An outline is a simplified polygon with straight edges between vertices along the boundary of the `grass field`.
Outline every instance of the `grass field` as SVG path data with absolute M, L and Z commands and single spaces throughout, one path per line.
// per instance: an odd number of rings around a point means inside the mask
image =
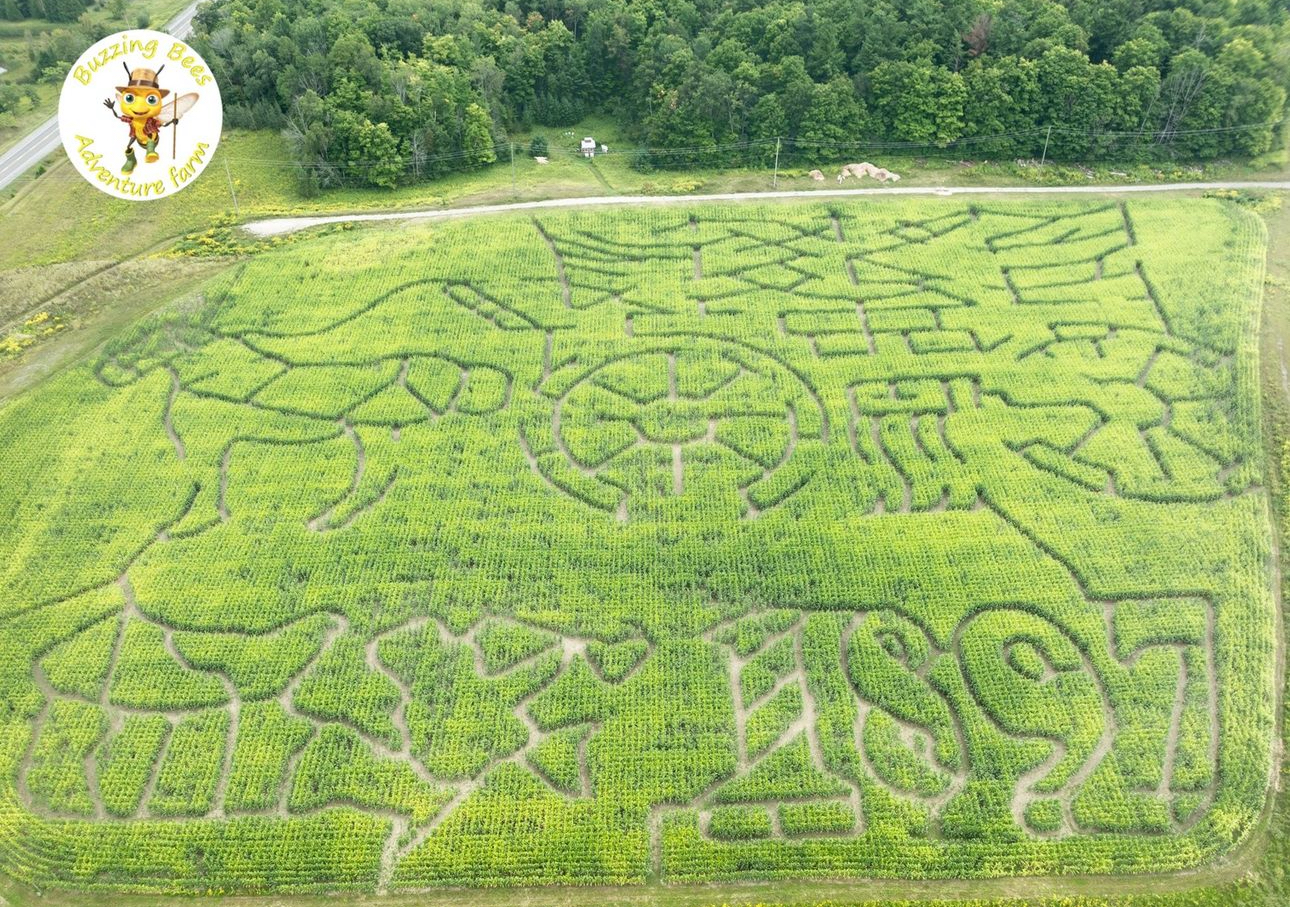
M 498 218 L 430 227 L 340 232 L 287 245 L 227 268 L 186 310 L 151 319 L 4 408 L 2 619 L 0 854 L 12 876 L 47 888 L 189 891 L 405 890 L 430 886 L 869 877 L 905 879 L 1162 872 L 1209 864 L 1249 838 L 1266 801 L 1275 714 L 1271 529 L 1260 426 L 1257 332 L 1266 233 L 1259 218 L 1217 201 L 1151 201 L 742 206 Z

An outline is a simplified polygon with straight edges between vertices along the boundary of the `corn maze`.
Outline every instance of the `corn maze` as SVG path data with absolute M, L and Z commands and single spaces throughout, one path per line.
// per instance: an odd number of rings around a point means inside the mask
M 1180 870 L 1214 860 L 1248 837 L 1265 802 L 1272 756 L 1275 642 L 1270 522 L 1259 428 L 1256 341 L 1265 238 L 1258 219 L 1213 201 L 972 203 L 943 200 L 846 206 L 720 207 L 556 214 L 321 236 L 245 261 L 207 288 L 203 305 L 138 324 L 95 357 L 1 409 L 0 502 L 0 865 L 38 886 L 146 892 L 401 890 L 447 885 L 642 883 L 742 878 L 959 877 Z

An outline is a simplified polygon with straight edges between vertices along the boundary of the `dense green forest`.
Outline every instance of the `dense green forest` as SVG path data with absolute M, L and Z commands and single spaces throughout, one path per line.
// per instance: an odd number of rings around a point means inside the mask
M 647 166 L 758 163 L 773 155 L 777 136 L 801 162 L 852 158 L 863 140 L 943 147 L 962 142 L 978 157 L 1038 157 L 1052 125 L 1047 157 L 1071 160 L 1205 159 L 1263 153 L 1277 140 L 1277 130 L 1262 125 L 1281 119 L 1290 75 L 1290 17 L 1278 0 L 1002 0 L 888 0 L 801 2 L 753 0 L 509 0 L 216 0 L 199 13 L 199 46 L 220 77 L 231 124 L 284 127 L 311 182 L 387 184 L 489 163 L 511 129 L 570 126 L 588 113 L 603 112 L 632 125 Z
M 16 21 L 28 19 L 43 19 L 56 22 L 74 22 L 88 7 L 86 0 L 0 0 L 0 20 Z
M 779 138 L 787 160 L 805 164 L 881 154 L 873 145 L 961 149 L 962 156 L 996 159 L 1040 157 L 1076 161 L 1200 160 L 1261 154 L 1278 142 L 1290 73 L 1290 13 L 1280 0 L 888 0 L 797 2 L 786 0 L 396 0 L 213 0 L 198 14 L 196 43 L 220 78 L 229 125 L 280 128 L 290 137 L 307 186 L 387 185 L 490 164 L 516 130 L 569 127 L 589 113 L 604 113 L 629 126 L 642 167 L 767 163 Z M 56 70 L 65 46 L 43 45 L 36 72 Z M 15 16 L 42 0 L 0 0 Z M 574 140 L 561 136 L 553 150 L 572 150 Z

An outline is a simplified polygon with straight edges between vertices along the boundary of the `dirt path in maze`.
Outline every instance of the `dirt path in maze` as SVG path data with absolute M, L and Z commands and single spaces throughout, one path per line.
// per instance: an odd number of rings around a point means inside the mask
M 1266 216 L 1268 231 L 1268 249 L 1258 336 L 1261 374 L 1263 437 L 1267 464 L 1265 470 L 1273 523 L 1270 539 L 1270 569 L 1276 619 L 1274 683 L 1278 706 L 1275 711 L 1276 732 L 1274 738 L 1271 803 L 1282 789 L 1282 766 L 1286 756 L 1285 700 L 1287 683 L 1286 646 L 1287 624 L 1284 603 L 1282 554 L 1285 540 L 1282 535 L 1290 515 L 1284 512 L 1286 475 L 1280 467 L 1284 453 L 1290 445 L 1290 359 L 1286 350 L 1286 339 L 1290 334 L 1290 211 L 1284 207 Z

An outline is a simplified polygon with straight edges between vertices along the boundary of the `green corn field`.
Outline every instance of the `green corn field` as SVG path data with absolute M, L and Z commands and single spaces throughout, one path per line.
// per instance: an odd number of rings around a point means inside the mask
M 0 411 L 0 870 L 40 887 L 192 893 L 410 890 L 445 885 L 628 884 L 758 878 L 924 878 L 1157 872 L 1195 867 L 1226 855 L 1252 832 L 1270 784 L 1275 698 L 1271 527 L 1260 426 L 1256 339 L 1266 237 L 1259 218 L 1213 200 L 884 201 L 873 203 L 588 210 L 331 233 L 286 244 L 238 264 L 207 286 L 200 307 L 150 318 Z

